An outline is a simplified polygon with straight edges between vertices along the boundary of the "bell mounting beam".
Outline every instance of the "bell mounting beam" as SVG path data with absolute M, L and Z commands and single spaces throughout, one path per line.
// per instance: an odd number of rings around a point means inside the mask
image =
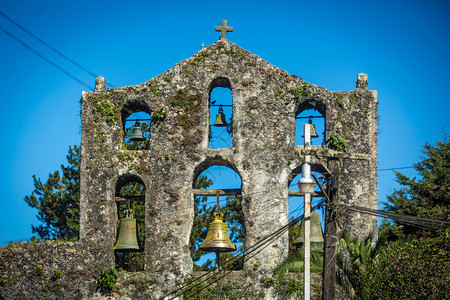
M 194 196 L 215 196 L 218 194 L 221 196 L 237 195 L 241 195 L 241 189 L 192 189 Z M 292 190 L 288 190 L 288 196 L 305 196 L 303 195 L 305 194 L 298 191 Z M 319 192 L 311 194 L 312 197 L 325 197 L 323 193 Z
M 115 202 L 119 202 L 132 201 L 145 201 L 145 196 L 128 196 L 124 197 L 116 196 L 115 198 Z
M 193 192 L 195 196 L 214 196 L 218 195 L 221 196 L 236 195 L 240 195 L 241 193 L 241 189 L 193 189 Z

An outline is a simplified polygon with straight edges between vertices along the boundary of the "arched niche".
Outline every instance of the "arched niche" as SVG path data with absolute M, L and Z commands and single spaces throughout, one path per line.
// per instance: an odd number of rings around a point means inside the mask
M 122 150 L 144 150 L 149 148 L 151 135 L 151 113 L 144 101 L 128 101 L 123 107 L 121 112 L 122 124 L 123 137 Z
M 311 145 L 316 146 L 325 144 L 326 138 L 326 106 L 321 102 L 314 100 L 306 100 L 299 104 L 298 105 L 295 115 L 295 145 L 304 145 L 304 123 L 310 123 L 314 125 L 316 134 L 319 136 L 315 138 L 311 137 Z
M 145 201 L 146 187 L 142 179 L 136 175 L 127 174 L 119 177 L 116 182 L 115 189 L 115 198 L 117 210 L 116 213 L 117 228 L 116 243 L 117 244 L 121 227 L 121 219 L 126 216 L 126 210 L 129 208 L 134 211 L 134 216 L 136 220 L 136 232 L 139 249 L 114 251 L 115 260 L 115 264 L 119 270 L 121 269 L 130 272 L 144 271 L 145 253 Z M 122 234 L 127 234 L 129 233 L 122 232 Z
M 209 87 L 209 135 L 208 148 L 212 149 L 227 148 L 233 148 L 233 143 L 232 133 L 233 129 L 232 125 L 233 123 L 233 94 L 230 81 L 224 77 L 219 77 L 212 81 Z
M 208 270 L 216 267 L 216 254 L 207 252 L 199 251 L 199 247 L 206 237 L 209 224 L 214 220 L 213 214 L 216 210 L 217 206 L 217 190 L 221 191 L 219 198 L 219 202 L 220 210 L 223 214 L 223 222 L 228 225 L 228 232 L 230 239 L 236 246 L 236 251 L 220 254 L 220 264 L 230 270 L 239 270 L 243 268 L 243 259 L 239 256 L 235 257 L 235 255 L 240 254 L 244 251 L 245 243 L 245 228 L 244 217 L 241 205 L 242 201 L 241 188 L 242 184 L 242 180 L 235 168 L 229 167 L 232 165 L 224 160 L 212 159 L 204 162 L 197 167 L 194 173 L 193 182 L 192 186 L 194 191 L 194 220 L 190 238 L 190 244 L 191 254 L 194 264 L 194 270 Z

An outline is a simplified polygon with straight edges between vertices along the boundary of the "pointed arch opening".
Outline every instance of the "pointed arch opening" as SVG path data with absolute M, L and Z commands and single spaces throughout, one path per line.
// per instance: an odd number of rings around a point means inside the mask
M 116 243 L 114 248 L 115 264 L 119 270 L 124 270 L 130 272 L 144 271 L 145 255 L 145 200 L 146 188 L 141 178 L 135 175 L 124 175 L 119 178 L 115 187 L 115 199 L 117 207 L 116 215 L 117 225 Z M 134 217 L 135 221 L 130 220 Z M 132 243 L 136 241 L 135 245 Z
M 243 257 L 235 256 L 244 252 L 245 242 L 245 234 L 244 217 L 242 209 L 242 200 L 241 189 L 242 181 L 240 175 L 232 168 L 228 167 L 226 163 L 218 163 L 220 164 L 204 165 L 200 169 L 196 170 L 193 183 L 194 199 L 194 220 L 190 238 L 190 244 L 191 256 L 194 263 L 194 270 L 208 270 L 215 269 L 218 263 L 223 268 L 230 270 L 241 270 L 243 267 Z M 200 249 L 207 236 L 209 224 L 215 220 L 213 213 L 217 211 L 217 192 L 218 194 L 219 208 L 223 215 L 223 221 L 228 227 L 228 234 L 230 241 L 236 246 L 236 251 L 220 253 L 217 261 L 216 253 L 204 251 Z

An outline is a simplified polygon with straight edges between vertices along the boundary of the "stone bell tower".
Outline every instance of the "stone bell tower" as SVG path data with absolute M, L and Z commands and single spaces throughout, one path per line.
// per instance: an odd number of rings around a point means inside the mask
M 114 265 L 113 247 L 116 240 L 118 222 L 116 200 L 116 190 L 131 179 L 145 185 L 145 259 L 143 276 L 153 276 L 163 286 L 166 279 L 173 280 L 192 271 L 192 261 L 189 249 L 189 240 L 194 214 L 195 180 L 202 171 L 213 165 L 226 166 L 236 171 L 242 179 L 241 193 L 246 233 L 245 247 L 251 246 L 288 223 L 288 196 L 296 193 L 288 188 L 293 177 L 300 173 L 305 153 L 311 156 L 312 169 L 327 176 L 336 176 L 339 182 L 335 200 L 340 203 L 377 208 L 377 93 L 367 89 L 367 75 L 359 74 L 355 91 L 334 92 L 305 81 L 301 78 L 272 65 L 258 56 L 227 40 L 227 33 L 233 30 L 225 24 L 215 29 L 222 32 L 219 41 L 203 49 L 161 74 L 141 84 L 106 90 L 104 78 L 98 78 L 94 92 L 84 92 L 81 102 L 82 135 L 81 156 L 80 238 L 105 265 Z M 208 148 L 210 92 L 218 86 L 231 89 L 233 102 L 232 148 L 219 149 Z M 306 148 L 294 144 L 295 117 L 306 109 L 315 109 L 325 118 L 325 144 Z M 148 148 L 141 150 L 127 150 L 123 148 L 125 121 L 132 113 L 141 111 L 151 115 L 151 123 Z M 244 264 L 244 270 L 250 270 L 257 264 L 262 272 L 272 270 L 287 255 L 288 239 L 286 232 Z M 339 210 L 338 225 L 340 230 L 346 228 L 358 236 L 377 229 L 377 218 Z

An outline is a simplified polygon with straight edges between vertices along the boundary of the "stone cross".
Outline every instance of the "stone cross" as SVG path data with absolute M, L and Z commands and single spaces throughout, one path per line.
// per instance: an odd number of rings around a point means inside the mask
M 227 20 L 222 20 L 222 26 L 215 26 L 215 31 L 221 31 L 221 35 L 219 39 L 227 40 L 226 39 L 228 38 L 226 36 L 227 32 L 233 32 L 233 27 L 227 27 Z

